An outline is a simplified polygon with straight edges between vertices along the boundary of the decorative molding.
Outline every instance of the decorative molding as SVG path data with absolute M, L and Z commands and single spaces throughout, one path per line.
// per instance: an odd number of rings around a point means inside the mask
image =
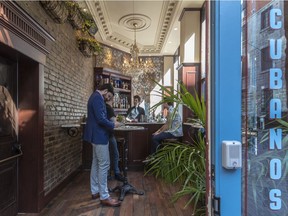
M 176 56 L 172 55 L 163 55 L 164 59 L 166 57 L 173 57 L 174 58 Z
M 128 30 L 133 32 L 134 30 L 137 32 L 143 31 L 144 30 L 148 28 L 151 24 L 151 18 L 143 14 L 129 14 L 120 18 L 118 22 L 119 25 L 122 26 Z M 136 23 L 136 27 L 135 25 Z
M 109 13 L 105 11 L 104 3 L 100 1 L 94 2 L 87 2 L 88 6 L 91 12 L 96 18 L 96 22 L 102 39 L 108 43 L 115 43 L 127 48 L 128 50 L 132 46 L 134 41 L 125 37 L 125 36 L 114 33 L 109 25 L 107 13 Z M 171 25 L 173 15 L 174 15 L 177 5 L 180 1 L 171 0 L 169 1 L 164 1 L 164 15 L 165 16 L 161 17 L 162 22 L 159 27 L 160 29 L 156 37 L 156 41 L 155 41 L 154 45 L 147 45 L 141 46 L 139 43 L 140 53 L 143 54 L 152 54 L 150 53 L 158 54 L 160 53 L 165 41 L 169 29 Z M 140 22 L 148 22 L 147 19 L 151 21 L 151 17 L 146 17 L 144 20 L 145 15 L 141 14 L 135 14 L 142 17 Z M 121 17 L 117 24 L 122 25 L 122 21 L 123 17 Z M 143 27 L 149 25 L 149 23 L 142 23 Z M 126 29 L 128 27 L 123 24 Z M 131 19 L 129 22 L 132 23 Z
M 192 66 L 200 67 L 201 65 L 201 63 L 183 63 L 181 64 L 175 69 L 179 71 L 180 70 L 185 67 L 194 67 Z
M 12 42 L 9 37 L 9 32 L 11 32 L 41 52 L 46 55 L 49 54 L 50 44 L 56 40 L 43 28 L 33 19 L 21 8 L 13 1 L 0 1 L 0 26 L 9 31 L 2 31 L 0 35 L 0 41 L 12 47 Z
M 185 13 L 185 12 L 198 11 L 201 13 L 202 9 L 200 8 L 184 8 L 182 11 L 178 20 L 181 22 L 182 19 Z

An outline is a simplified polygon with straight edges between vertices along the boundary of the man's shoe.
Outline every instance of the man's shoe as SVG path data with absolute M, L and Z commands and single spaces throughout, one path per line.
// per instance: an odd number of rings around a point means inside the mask
M 100 198 L 100 194 L 98 193 L 94 194 L 92 194 L 92 199 L 96 199 Z
M 103 205 L 112 207 L 116 207 L 121 205 L 121 202 L 117 200 L 110 197 L 104 200 L 100 200 L 100 203 Z
M 115 174 L 115 179 L 119 181 L 124 182 L 125 180 L 125 178 L 119 173 L 120 174 Z

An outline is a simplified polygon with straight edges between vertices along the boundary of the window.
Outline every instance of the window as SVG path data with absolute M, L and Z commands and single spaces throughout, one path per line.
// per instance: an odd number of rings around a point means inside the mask
M 261 90 L 261 114 L 265 114 L 264 115 L 268 113 L 269 102 L 273 96 L 273 90 L 272 90 L 268 88 L 264 88 L 262 89 Z
M 267 28 L 269 25 L 269 13 L 271 9 L 271 7 L 268 8 L 261 13 L 261 30 Z
M 272 67 L 272 59 L 270 57 L 270 48 L 268 47 L 264 47 L 266 48 L 261 49 L 261 71 L 263 71 L 267 70 Z

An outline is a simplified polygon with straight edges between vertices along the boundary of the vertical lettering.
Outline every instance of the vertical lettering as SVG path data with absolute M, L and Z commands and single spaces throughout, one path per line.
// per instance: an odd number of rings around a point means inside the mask
M 281 89 L 282 87 L 282 70 L 279 68 L 271 68 L 270 71 L 270 89 Z
M 277 39 L 277 43 L 275 39 L 270 39 L 270 55 L 271 59 L 281 59 L 282 55 L 281 49 L 282 45 L 282 39 Z
M 270 202 L 271 200 L 270 205 L 270 209 L 273 210 L 280 210 L 281 208 L 281 191 L 278 189 L 274 189 L 270 190 L 269 194 Z
M 274 8 L 270 10 L 270 27 L 273 29 L 278 29 L 282 28 L 282 21 L 276 21 L 276 16 L 279 15 L 277 16 L 282 16 L 282 11 L 279 9 Z
M 270 162 L 270 178 L 274 180 L 277 180 L 281 178 L 282 176 L 282 164 L 280 160 L 278 159 L 272 159 Z
M 276 149 L 277 148 L 278 150 L 282 149 L 282 129 L 278 129 L 276 130 L 273 128 L 269 130 L 270 134 L 269 132 L 269 149 L 272 150 Z
M 270 68 L 269 75 L 269 89 L 273 90 L 277 90 L 283 88 L 283 77 L 282 79 L 283 74 L 282 69 L 278 68 Z M 282 149 L 282 129 L 271 128 L 269 131 L 269 150 Z M 271 158 L 269 162 L 269 174 L 271 180 L 278 180 L 282 178 L 282 163 L 281 158 Z M 282 58 L 282 39 L 269 39 L 270 51 L 270 58 L 273 60 L 277 60 Z M 280 119 L 282 116 L 282 107 L 281 100 L 276 98 L 271 97 L 269 107 L 269 111 L 270 119 Z M 281 190 L 276 188 L 270 190 L 269 195 L 270 202 L 269 206 L 271 210 L 280 210 L 282 206 Z M 272 8 L 269 15 L 270 29 L 282 29 L 282 11 L 276 8 Z
M 281 113 L 281 100 L 279 99 L 271 99 L 270 102 L 270 119 L 279 118 L 281 118 L 282 114 Z

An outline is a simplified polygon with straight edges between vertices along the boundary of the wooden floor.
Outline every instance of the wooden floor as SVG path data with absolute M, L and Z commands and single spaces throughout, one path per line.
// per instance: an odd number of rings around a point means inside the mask
M 120 207 L 102 207 L 99 200 L 92 200 L 91 197 L 89 182 L 89 171 L 83 171 L 54 199 L 46 206 L 40 214 L 19 214 L 17 215 L 34 216 L 110 216 L 177 216 L 184 216 L 192 215 L 192 211 L 191 207 L 184 209 L 185 202 L 184 198 L 176 203 L 171 203 L 170 200 L 171 194 L 175 193 L 176 188 L 170 185 L 166 184 L 160 180 L 156 180 L 153 176 L 144 176 L 143 172 L 128 171 L 128 177 L 129 183 L 139 190 L 144 191 L 144 195 L 128 194 L 125 197 Z M 113 188 L 122 183 L 112 179 L 109 183 L 109 188 Z M 110 193 L 111 196 L 118 198 L 119 192 Z

